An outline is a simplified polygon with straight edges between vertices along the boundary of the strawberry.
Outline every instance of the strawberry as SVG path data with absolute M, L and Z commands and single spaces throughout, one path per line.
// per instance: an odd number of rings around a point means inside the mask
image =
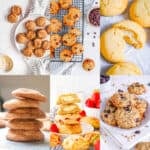
M 96 107 L 95 106 L 94 100 L 93 102 L 89 97 L 86 101 L 86 106 L 92 108 Z
M 100 101 L 97 101 L 96 104 L 96 108 L 100 108 Z
M 96 103 L 98 103 L 96 102 L 100 100 L 100 92 L 99 91 L 95 91 L 92 95 L 91 99 Z
M 59 130 L 56 124 L 54 122 L 52 125 L 51 123 L 50 131 L 52 132 L 59 133 Z
M 96 141 L 96 143 L 94 145 L 94 150 L 100 150 L 100 140 Z
M 81 116 L 84 117 L 86 116 L 86 113 L 83 109 L 80 113 Z

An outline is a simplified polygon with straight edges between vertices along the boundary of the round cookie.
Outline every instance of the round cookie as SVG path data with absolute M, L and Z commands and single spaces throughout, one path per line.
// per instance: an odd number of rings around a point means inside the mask
M 27 30 L 26 36 L 28 40 L 32 40 L 36 38 L 36 32 L 31 30 L 29 30 L 28 32 Z
M 18 129 L 21 130 L 21 129 L 24 130 L 30 130 L 28 131 L 33 130 L 40 130 L 38 129 L 42 128 L 42 122 L 39 121 L 34 119 L 15 119 L 8 121 L 7 126 L 8 128 L 18 130 Z
M 54 0 L 52 0 L 50 3 L 50 14 L 55 14 L 53 15 L 58 14 L 59 10 L 60 10 L 60 6 L 59 3 Z
M 25 47 L 27 48 L 25 48 L 21 51 L 23 55 L 27 57 L 31 57 L 33 53 L 33 49 L 31 48 Z
M 72 27 L 75 25 L 75 20 L 70 18 L 72 17 L 68 14 L 67 14 L 65 15 L 64 15 L 63 19 L 63 23 L 65 26 Z
M 18 16 L 22 14 L 22 10 L 20 6 L 16 5 L 15 5 L 11 7 L 11 13 L 17 15 Z
M 118 127 L 126 129 L 133 128 L 140 125 L 141 123 L 141 117 L 139 112 L 136 108 L 132 107 L 131 109 L 119 108 L 116 110 L 115 114 L 115 118 L 117 122 Z
M 54 48 L 55 49 L 60 47 L 61 45 L 61 41 L 62 39 L 60 35 L 58 34 L 52 34 L 50 37 L 50 44 L 51 48 Z
M 42 42 L 42 49 L 47 50 L 50 48 L 50 42 L 46 40 L 45 40 L 43 41 Z
M 18 20 L 18 16 L 14 14 L 10 13 L 12 14 L 10 14 L 7 16 L 7 20 L 11 23 L 16 23 Z
M 34 55 L 37 57 L 43 57 L 45 52 L 45 50 L 41 48 L 36 49 L 34 51 Z
M 28 41 L 26 45 L 27 48 L 34 50 L 35 46 L 34 48 L 34 42 L 32 41 Z
M 29 99 L 21 99 L 23 100 L 16 99 L 12 99 L 8 101 L 3 104 L 3 107 L 8 110 L 16 109 L 17 108 L 21 108 L 19 107 L 24 108 L 38 108 L 39 106 L 39 102 L 38 101 L 36 102 L 35 100 Z
M 76 7 L 71 7 L 70 9 L 69 7 L 68 15 L 69 15 L 71 20 L 78 21 L 80 19 L 81 15 L 80 9 Z
M 46 18 L 41 16 L 42 17 L 38 17 L 35 21 L 37 26 L 40 27 L 45 27 L 46 23 Z
M 85 71 L 90 71 L 94 69 L 95 67 L 95 63 L 93 59 L 87 58 L 83 61 L 82 66 Z
M 16 40 L 17 42 L 23 44 L 27 43 L 28 40 L 25 33 L 19 33 L 18 35 L 17 33 Z
M 146 28 L 150 27 L 150 14 L 149 16 L 150 8 L 150 1 L 148 0 L 136 0 L 132 2 L 130 6 L 129 13 L 130 18 L 134 21 L 138 23 L 144 27 L 148 27 Z
M 62 22 L 55 18 L 51 18 L 53 19 L 50 19 L 50 24 L 47 30 L 51 32 L 56 33 L 60 32 L 62 28 Z
M 25 24 L 25 28 L 28 30 L 35 30 L 36 26 L 36 23 L 32 20 L 28 20 Z
M 40 48 L 42 44 L 42 39 L 37 38 L 33 40 L 34 48 L 37 49 L 35 48 Z
M 64 46 L 72 46 L 76 43 L 77 39 L 78 38 L 74 35 L 69 33 L 67 33 L 63 35 L 62 40 Z
M 141 75 L 142 73 L 141 69 L 136 65 L 130 62 L 124 62 L 120 63 L 117 63 L 112 66 L 107 70 L 106 75 Z
M 73 29 L 69 29 L 68 33 L 72 34 L 76 36 L 80 36 L 81 35 L 81 31 L 80 30 L 76 28 L 71 28 Z
M 100 3 L 100 14 L 104 16 L 114 16 L 119 15 L 123 13 L 127 7 L 128 3 L 128 0 L 118 0 L 120 1 L 116 0 L 101 0 Z
M 31 131 L 27 130 L 17 130 L 11 129 L 8 131 L 7 138 L 9 140 L 19 142 L 29 142 L 42 141 L 44 140 L 44 136 L 40 130 L 29 130 Z
M 41 118 L 45 118 L 45 113 L 38 108 L 19 108 L 11 110 L 6 114 L 6 119 L 10 120 L 15 119 L 21 119 L 19 118 L 26 119 L 32 119 Z
M 146 92 L 146 86 L 145 88 L 144 84 L 140 84 L 139 82 L 134 82 L 136 83 L 131 83 L 133 84 L 129 85 L 128 90 L 129 93 L 133 94 L 140 95 Z
M 81 43 L 77 43 L 73 45 L 71 49 L 73 54 L 77 55 L 81 55 L 83 53 L 84 49 L 83 45 Z
M 39 101 L 44 102 L 48 99 L 43 95 L 43 94 L 38 91 L 31 89 L 23 88 L 19 88 L 17 89 L 11 92 L 13 93 L 11 93 L 14 97 L 19 98 L 23 98 L 23 99 L 27 98 Z
M 43 39 L 47 37 L 47 33 L 45 29 L 41 29 L 37 30 L 37 36 L 39 39 Z
M 72 51 L 67 49 L 63 49 L 62 51 L 61 49 L 60 56 L 60 60 L 61 60 L 65 62 L 70 62 L 72 60 L 73 56 L 73 55 Z
M 72 0 L 60 0 L 58 1 L 59 3 L 61 8 L 64 9 L 68 9 L 72 4 Z

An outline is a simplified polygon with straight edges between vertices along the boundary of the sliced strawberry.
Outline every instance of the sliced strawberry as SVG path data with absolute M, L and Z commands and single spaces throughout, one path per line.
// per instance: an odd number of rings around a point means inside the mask
M 86 116 L 86 113 L 83 109 L 80 113 L 81 116 L 84 117 Z
M 89 98 L 89 99 L 86 100 L 86 105 L 87 107 L 94 108 L 95 106 L 95 105 L 94 101 Z
M 52 132 L 59 133 L 59 130 L 56 124 L 51 124 L 50 131 Z
M 96 106 L 96 108 L 100 108 L 100 101 L 101 100 L 97 101 Z
M 98 103 L 96 102 L 100 100 L 100 92 L 99 91 L 95 91 L 92 95 L 91 99 L 96 103 Z
M 100 140 L 96 141 L 96 143 L 94 145 L 94 150 L 100 150 Z

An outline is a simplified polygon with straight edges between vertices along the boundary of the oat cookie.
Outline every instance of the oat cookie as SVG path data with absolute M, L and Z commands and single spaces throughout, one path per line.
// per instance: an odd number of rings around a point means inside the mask
M 25 47 L 27 48 L 25 48 L 21 51 L 23 55 L 27 57 L 31 57 L 33 54 L 33 49 L 31 48 Z
M 61 49 L 60 56 L 60 60 L 61 60 L 65 62 L 70 62 L 72 60 L 73 56 L 73 55 L 72 51 L 67 49 L 63 49 L 62 51 Z
M 58 14 L 59 10 L 60 10 L 60 6 L 58 2 L 54 0 L 52 0 L 50 3 L 50 14 L 55 14 L 53 15 Z
M 55 18 L 51 18 L 53 19 L 50 19 L 50 24 L 47 29 L 47 30 L 51 32 L 56 33 L 60 32 L 62 28 L 62 22 Z
M 93 59 L 87 58 L 83 61 L 82 66 L 84 70 L 89 71 L 93 70 L 95 67 L 95 63 Z
M 37 37 L 40 39 L 45 39 L 47 37 L 47 33 L 45 29 L 41 29 L 37 30 Z
M 73 54 L 77 55 L 81 55 L 83 53 L 84 49 L 83 45 L 81 43 L 77 43 L 73 45 L 71 49 Z
M 28 40 L 25 33 L 19 33 L 18 35 L 17 33 L 16 40 L 17 42 L 23 44 L 27 43 Z
M 28 20 L 25 24 L 25 28 L 28 30 L 35 30 L 36 26 L 36 23 L 32 20 Z
M 59 0 L 60 7 L 63 9 L 68 9 L 72 4 L 72 0 Z
M 27 30 L 26 36 L 28 40 L 32 40 L 36 38 L 36 32 L 31 30 L 29 30 L 28 32 Z
M 67 34 L 64 34 L 62 39 L 63 45 L 68 46 L 72 46 L 76 43 L 77 39 L 78 38 L 74 35 L 69 33 L 65 33 Z
M 45 27 L 46 23 L 46 18 L 44 17 L 38 17 L 35 21 L 37 26 L 41 27 Z
M 60 35 L 58 34 L 52 34 L 50 37 L 50 46 L 55 49 L 60 47 L 61 45 L 61 39 L 62 39 Z

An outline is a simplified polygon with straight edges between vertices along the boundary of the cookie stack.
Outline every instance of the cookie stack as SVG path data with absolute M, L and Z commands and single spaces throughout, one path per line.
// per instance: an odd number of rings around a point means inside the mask
M 82 129 L 81 130 L 80 119 L 81 117 L 79 113 L 80 113 L 80 108 L 77 103 L 81 102 L 80 101 L 79 97 L 75 94 L 71 94 L 73 93 L 69 94 L 64 94 L 59 96 L 57 103 L 59 106 L 58 111 L 57 109 L 57 114 L 55 118 L 55 121 L 60 133 L 65 134 L 76 134 L 81 133 Z
M 16 98 L 4 103 L 4 108 L 8 110 L 7 114 L 6 115 L 6 119 L 8 119 L 7 127 L 10 128 L 7 135 L 7 139 L 13 141 L 19 142 L 23 142 L 40 141 L 44 139 L 44 136 L 40 130 L 40 129 L 42 126 L 42 122 L 41 122 L 35 119 L 44 118 L 45 118 L 45 113 L 39 108 L 40 102 L 44 102 L 46 101 L 46 97 L 44 95 L 37 91 L 31 89 L 19 88 L 12 92 L 12 96 Z

